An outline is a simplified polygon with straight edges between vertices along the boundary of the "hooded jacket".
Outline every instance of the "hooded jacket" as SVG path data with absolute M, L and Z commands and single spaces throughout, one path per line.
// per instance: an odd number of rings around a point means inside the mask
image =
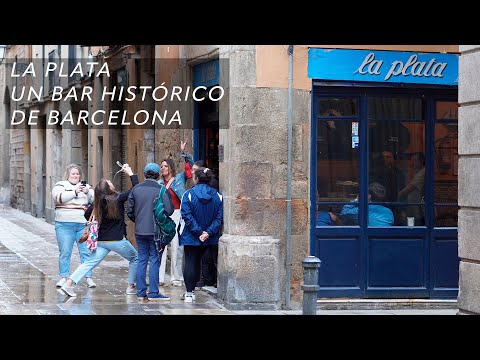
M 219 234 L 223 220 L 223 197 L 216 189 L 206 184 L 200 183 L 185 192 L 182 198 L 181 208 L 180 235 L 180 245 L 192 245 L 196 246 L 213 245 L 218 244 L 219 238 Z M 209 235 L 208 239 L 202 243 L 198 238 L 205 230 Z

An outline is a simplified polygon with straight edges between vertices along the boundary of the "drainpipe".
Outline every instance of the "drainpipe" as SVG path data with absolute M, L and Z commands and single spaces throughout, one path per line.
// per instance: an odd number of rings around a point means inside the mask
M 287 184 L 286 203 L 287 207 L 286 216 L 286 286 L 285 290 L 286 300 L 286 309 L 290 311 L 290 300 L 291 296 L 290 292 L 291 282 L 291 239 L 292 217 L 292 207 L 291 203 L 292 193 L 292 95 L 293 73 L 293 45 L 289 45 L 288 50 L 289 63 L 288 74 L 288 101 L 287 99 L 288 107 L 288 135 L 287 142 L 288 146 L 287 159 Z
M 42 45 L 42 72 L 44 75 L 45 71 L 45 45 Z M 45 94 L 45 78 L 46 77 L 42 76 L 42 101 Z

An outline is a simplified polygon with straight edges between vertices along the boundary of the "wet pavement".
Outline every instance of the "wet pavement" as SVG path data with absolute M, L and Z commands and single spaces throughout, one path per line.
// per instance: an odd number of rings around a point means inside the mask
M 97 288 L 87 288 L 84 278 L 75 288 L 78 297 L 70 298 L 54 286 L 58 280 L 58 249 L 56 241 L 54 225 L 48 223 L 21 211 L 0 205 L 0 315 L 177 315 L 230 315 L 234 314 L 253 315 L 301 315 L 301 310 L 283 311 L 232 311 L 225 308 L 211 292 L 196 289 L 196 303 L 186 304 L 180 299 L 185 287 L 162 286 L 161 292 L 171 297 L 171 301 L 162 303 L 138 302 L 136 295 L 126 295 L 128 272 L 128 261 L 111 251 L 93 272 L 93 278 L 97 285 Z M 354 315 L 379 314 L 386 315 L 404 314 L 413 315 L 456 315 L 457 309 L 426 309 L 419 310 L 318 310 L 317 315 Z M 80 264 L 76 244 L 72 253 L 71 272 Z
M 185 304 L 180 298 L 185 289 L 181 287 L 163 286 L 161 292 L 171 297 L 171 301 L 166 303 L 138 302 L 136 295 L 125 295 L 128 282 L 128 261 L 111 251 L 93 272 L 93 278 L 97 285 L 97 288 L 87 288 L 84 278 L 75 288 L 78 297 L 70 298 L 54 286 L 58 280 L 58 249 L 56 241 L 54 225 L 12 208 L 0 207 L 0 274 L 0 314 L 106 314 L 124 315 L 183 314 L 231 314 L 206 291 L 196 291 L 196 304 Z M 72 256 L 71 269 L 72 273 L 80 263 L 78 252 L 75 244 Z

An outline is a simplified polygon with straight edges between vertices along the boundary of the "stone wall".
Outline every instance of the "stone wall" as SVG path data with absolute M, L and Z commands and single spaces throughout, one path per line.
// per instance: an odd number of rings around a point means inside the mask
M 221 85 L 228 90 L 228 105 L 220 109 L 220 124 L 228 124 L 226 129 L 220 129 L 220 145 L 224 145 L 224 161 L 220 163 L 220 185 L 224 195 L 224 233 L 219 246 L 219 297 L 229 306 L 235 308 L 280 308 L 286 305 L 286 266 L 285 262 L 286 244 L 286 217 L 288 94 L 287 89 L 257 88 L 256 65 L 256 47 L 233 45 L 220 47 L 220 61 L 229 60 L 222 65 L 220 76 Z M 309 253 L 308 205 L 309 193 L 309 151 L 310 93 L 300 90 L 294 90 L 293 111 L 293 165 L 291 286 L 292 306 L 298 306 L 301 301 L 300 287 L 302 280 L 301 260 Z
M 458 184 L 459 192 L 459 230 L 458 228 L 460 265 L 459 274 L 459 286 L 458 305 L 460 314 L 480 314 L 480 288 L 478 280 L 480 276 L 480 234 L 479 230 L 480 216 L 480 185 L 478 169 L 480 165 L 480 125 L 480 45 L 460 45 L 459 78 L 459 178 Z

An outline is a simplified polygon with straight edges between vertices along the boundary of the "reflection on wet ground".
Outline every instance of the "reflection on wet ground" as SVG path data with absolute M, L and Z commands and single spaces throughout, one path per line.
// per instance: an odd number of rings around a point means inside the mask
M 106 315 L 150 315 L 173 314 L 226 314 L 230 313 L 219 304 L 212 295 L 204 291 L 196 291 L 196 304 L 186 304 L 180 299 L 185 287 L 161 286 L 161 292 L 171 297 L 171 301 L 166 303 L 139 302 L 136 295 L 126 295 L 128 272 L 128 262 L 120 256 L 111 252 L 92 274 L 97 286 L 96 288 L 88 288 L 83 279 L 75 288 L 78 297 L 70 298 L 55 287 L 58 278 L 58 249 L 55 236 L 54 226 L 20 211 L 8 208 L 0 208 L 0 251 L 0 314 L 63 315 L 97 314 Z M 78 251 L 75 246 L 72 257 L 71 272 L 79 265 Z

